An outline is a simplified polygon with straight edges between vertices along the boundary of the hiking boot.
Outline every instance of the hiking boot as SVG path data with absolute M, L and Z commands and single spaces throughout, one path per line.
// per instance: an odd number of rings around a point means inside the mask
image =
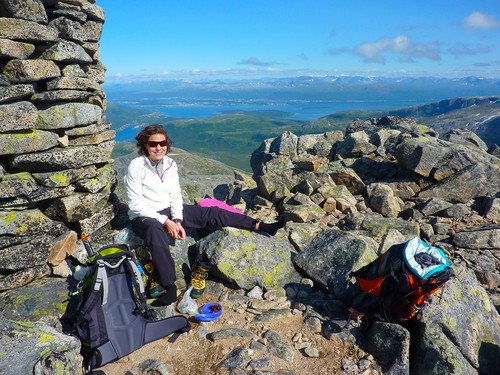
M 177 288 L 175 284 L 176 283 L 168 285 L 166 286 L 168 287 L 162 288 L 163 292 L 156 300 L 151 303 L 152 306 L 157 307 L 167 306 L 177 301 Z
M 194 270 L 192 271 L 191 278 L 191 284 L 193 288 L 190 295 L 194 299 L 201 297 L 206 287 L 206 280 L 208 276 L 208 269 L 199 266 Z
M 166 293 L 165 289 L 160 283 L 156 275 L 154 273 L 149 279 L 149 284 L 147 292 L 148 296 L 148 298 L 157 298 L 161 296 Z

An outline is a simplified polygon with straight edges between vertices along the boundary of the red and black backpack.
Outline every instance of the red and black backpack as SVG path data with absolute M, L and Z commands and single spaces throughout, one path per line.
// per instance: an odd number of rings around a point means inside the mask
M 392 246 L 383 254 L 371 263 L 352 273 L 357 281 L 350 291 L 349 311 L 352 317 L 366 317 L 375 320 L 389 322 L 400 323 L 410 319 L 428 303 L 431 295 L 437 291 L 454 275 L 450 263 L 442 249 L 431 246 L 417 237 L 405 243 Z

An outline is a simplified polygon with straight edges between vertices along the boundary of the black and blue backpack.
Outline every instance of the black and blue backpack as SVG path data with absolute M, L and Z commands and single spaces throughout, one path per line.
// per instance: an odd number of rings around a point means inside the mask
M 85 246 L 89 255 L 87 262 L 88 271 L 80 283 L 79 288 L 78 300 L 76 304 L 76 315 L 71 332 L 81 340 L 85 370 L 91 370 L 97 368 L 129 354 L 141 347 L 145 344 L 176 333 L 188 332 L 191 326 L 185 316 L 177 316 L 161 319 L 157 319 L 156 311 L 148 307 L 142 277 L 134 255 L 125 244 L 115 244 L 104 247 L 94 254 L 89 243 L 84 239 Z

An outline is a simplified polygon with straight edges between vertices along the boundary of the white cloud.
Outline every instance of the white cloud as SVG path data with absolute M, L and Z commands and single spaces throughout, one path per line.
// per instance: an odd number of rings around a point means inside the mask
M 500 27 L 500 20 L 494 16 L 490 16 L 477 11 L 472 13 L 468 16 L 462 21 L 462 26 L 466 28 L 481 29 L 494 29 Z
M 250 57 L 239 61 L 238 64 L 249 65 L 251 65 L 265 67 L 273 65 L 277 65 L 279 63 L 273 62 L 265 62 L 256 57 Z
M 458 56 L 459 55 L 471 55 L 471 56 L 475 55 L 486 54 L 490 52 L 492 48 L 485 46 L 483 46 L 471 47 L 467 45 L 463 44 L 459 44 L 456 46 L 452 47 L 447 50 L 450 54 Z
M 435 61 L 440 61 L 439 49 L 439 45 L 435 43 L 426 44 L 413 42 L 410 38 L 404 35 L 400 35 L 393 38 L 385 38 L 377 41 L 364 43 L 357 46 L 354 50 L 354 54 L 358 55 L 364 58 L 365 62 L 370 62 L 382 64 L 385 64 L 387 58 L 382 54 L 386 52 L 392 53 L 400 56 L 399 60 L 402 62 L 413 62 L 415 58 L 426 58 Z

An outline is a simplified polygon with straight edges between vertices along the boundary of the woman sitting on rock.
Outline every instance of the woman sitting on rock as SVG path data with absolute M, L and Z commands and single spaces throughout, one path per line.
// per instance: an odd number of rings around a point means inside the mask
M 283 220 L 269 224 L 258 221 L 248 216 L 232 212 L 216 207 L 204 207 L 183 204 L 176 161 L 167 156 L 171 148 L 172 142 L 162 126 L 154 124 L 146 127 L 137 134 L 136 138 L 139 156 L 131 161 L 124 179 L 129 208 L 129 217 L 132 221 L 132 227 L 135 233 L 144 240 L 150 251 L 154 267 L 158 275 L 159 285 L 150 287 L 150 297 L 157 298 L 153 305 L 162 306 L 169 305 L 177 300 L 175 265 L 169 249 L 169 236 L 176 240 L 184 240 L 186 236 L 185 228 L 202 228 L 213 225 L 259 231 L 273 235 L 285 225 Z M 201 296 L 205 288 L 205 283 L 210 265 L 205 262 L 199 262 L 191 275 L 192 297 L 197 298 Z

